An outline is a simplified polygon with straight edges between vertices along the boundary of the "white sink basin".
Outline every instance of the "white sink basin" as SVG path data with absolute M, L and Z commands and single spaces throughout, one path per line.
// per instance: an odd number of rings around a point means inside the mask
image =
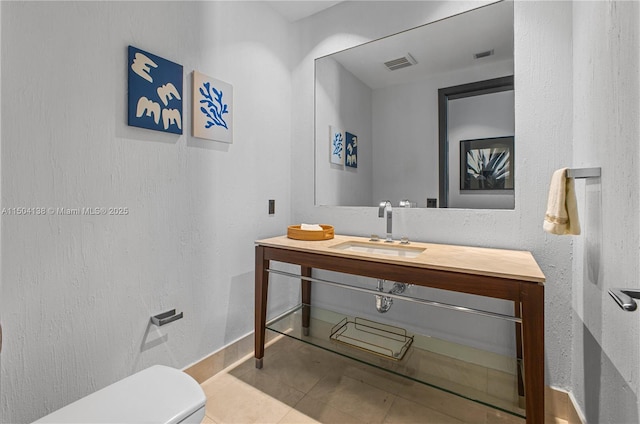
M 421 254 L 427 248 L 414 247 L 407 245 L 391 244 L 387 244 L 384 242 L 373 242 L 371 243 L 352 241 L 341 243 L 330 247 L 335 249 L 352 252 L 366 253 L 397 257 L 414 258 Z

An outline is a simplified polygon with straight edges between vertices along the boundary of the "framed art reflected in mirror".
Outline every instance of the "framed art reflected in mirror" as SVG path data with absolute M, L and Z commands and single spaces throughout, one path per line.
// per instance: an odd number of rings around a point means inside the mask
M 514 163 L 513 158 L 514 136 L 501 137 L 466 140 L 460 140 L 460 191 L 475 190 L 514 190 Z

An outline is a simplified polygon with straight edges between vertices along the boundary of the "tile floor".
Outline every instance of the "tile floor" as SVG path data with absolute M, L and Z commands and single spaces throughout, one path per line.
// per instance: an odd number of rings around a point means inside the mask
M 255 369 L 253 356 L 247 357 L 202 383 L 207 399 L 205 424 L 243 423 L 385 423 L 470 423 L 487 424 L 492 423 L 523 424 L 524 420 L 513 416 L 377 369 L 286 337 L 281 337 L 266 348 L 263 370 Z M 561 424 L 567 422 L 550 416 L 545 420 L 549 423 Z

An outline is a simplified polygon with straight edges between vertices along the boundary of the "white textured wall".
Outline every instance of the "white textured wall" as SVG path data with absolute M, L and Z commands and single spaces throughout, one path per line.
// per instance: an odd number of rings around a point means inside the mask
M 2 294 L 0 301 L 4 334 L 1 380 L 1 422 L 28 422 L 147 366 L 160 363 L 183 368 L 253 330 L 254 239 L 280 234 L 290 221 L 290 119 L 291 91 L 289 63 L 290 41 L 287 23 L 264 4 L 245 2 L 2 2 L 2 207 L 129 207 L 128 216 L 2 216 Z M 175 136 L 126 126 L 126 56 L 128 43 L 184 65 L 185 136 Z M 190 138 L 190 74 L 195 69 L 233 84 L 235 97 L 234 143 L 229 145 Z M 160 329 L 148 326 L 149 316 L 175 307 L 186 317 Z M 276 216 L 267 216 L 268 199 L 276 199 Z M 288 299 L 272 295 L 273 307 L 280 308 Z
M 323 141 L 316 145 L 316 177 L 319 183 L 316 187 L 316 205 L 373 205 L 372 192 L 372 114 L 371 89 L 335 60 L 329 57 L 316 61 L 316 75 L 318 76 L 315 88 L 316 100 L 316 138 Z M 357 167 L 355 168 L 330 163 L 330 125 L 358 136 Z
M 640 260 L 638 254 L 640 243 L 639 207 L 640 95 L 640 4 L 636 2 L 574 2 L 573 7 L 573 76 L 574 116 L 573 157 L 575 166 L 602 166 L 602 179 L 576 181 L 583 235 L 575 239 L 573 277 L 573 336 L 572 391 L 589 423 L 636 423 L 640 421 L 638 400 L 640 369 L 640 322 L 638 312 L 623 312 L 606 292 L 613 287 L 639 288 Z
M 553 170 L 570 164 L 571 158 L 571 18 L 571 4 L 563 2 L 515 2 L 515 126 L 520 148 L 516 157 L 516 209 L 499 211 L 418 209 L 395 211 L 395 235 L 406 232 L 414 239 L 436 242 L 524 249 L 532 251 L 547 277 L 546 294 L 546 346 L 545 353 L 547 382 L 566 388 L 570 384 L 571 327 L 571 272 L 570 239 L 547 235 L 541 227 L 546 205 L 548 183 Z M 354 2 L 339 5 L 298 24 L 297 29 L 301 43 L 293 73 L 293 89 L 296 94 L 293 105 L 293 138 L 300 141 L 292 145 L 293 155 L 307 160 L 294 163 L 292 192 L 293 216 L 294 221 L 311 221 L 335 224 L 337 232 L 359 235 L 367 235 L 384 231 L 384 221 L 378 218 L 377 208 L 331 207 L 314 207 L 312 194 L 313 175 L 307 171 L 313 165 L 313 58 L 404 29 L 445 17 L 479 5 L 461 2 Z M 433 311 L 423 308 L 412 317 L 402 314 L 397 318 L 410 319 L 424 327 L 431 325 L 434 333 L 442 332 L 461 339 L 471 338 L 477 320 L 459 316 L 449 317 L 445 311 Z M 370 299 L 354 301 L 349 305 L 341 301 L 340 294 L 317 290 L 313 293 L 319 300 L 337 307 L 371 311 L 373 307 Z M 512 329 L 499 323 L 486 325 L 485 338 L 476 342 L 508 347 Z M 457 294 L 457 300 L 467 304 L 503 308 L 485 300 L 462 298 Z M 443 325 L 438 328 L 422 314 L 435 314 L 435 322 Z M 448 294 L 429 293 L 432 297 L 444 299 Z M 367 19 L 360 19 L 365 7 Z

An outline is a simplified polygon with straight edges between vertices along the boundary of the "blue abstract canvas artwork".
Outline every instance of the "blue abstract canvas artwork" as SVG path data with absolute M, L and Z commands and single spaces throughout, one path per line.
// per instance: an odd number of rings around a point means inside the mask
M 182 103 L 183 91 L 183 66 L 129 45 L 128 50 L 128 125 L 148 129 L 178 134 L 182 134 L 183 123 L 182 119 L 183 111 Z
M 357 168 L 357 153 L 358 137 L 355 135 L 345 131 L 345 143 L 346 141 L 345 150 L 345 163 L 347 167 Z
M 342 130 L 334 127 L 330 125 L 330 163 L 338 165 L 344 165 L 344 138 Z
M 233 143 L 233 88 L 230 84 L 194 71 L 193 76 L 192 110 L 193 136 L 195 137 L 229 143 Z

